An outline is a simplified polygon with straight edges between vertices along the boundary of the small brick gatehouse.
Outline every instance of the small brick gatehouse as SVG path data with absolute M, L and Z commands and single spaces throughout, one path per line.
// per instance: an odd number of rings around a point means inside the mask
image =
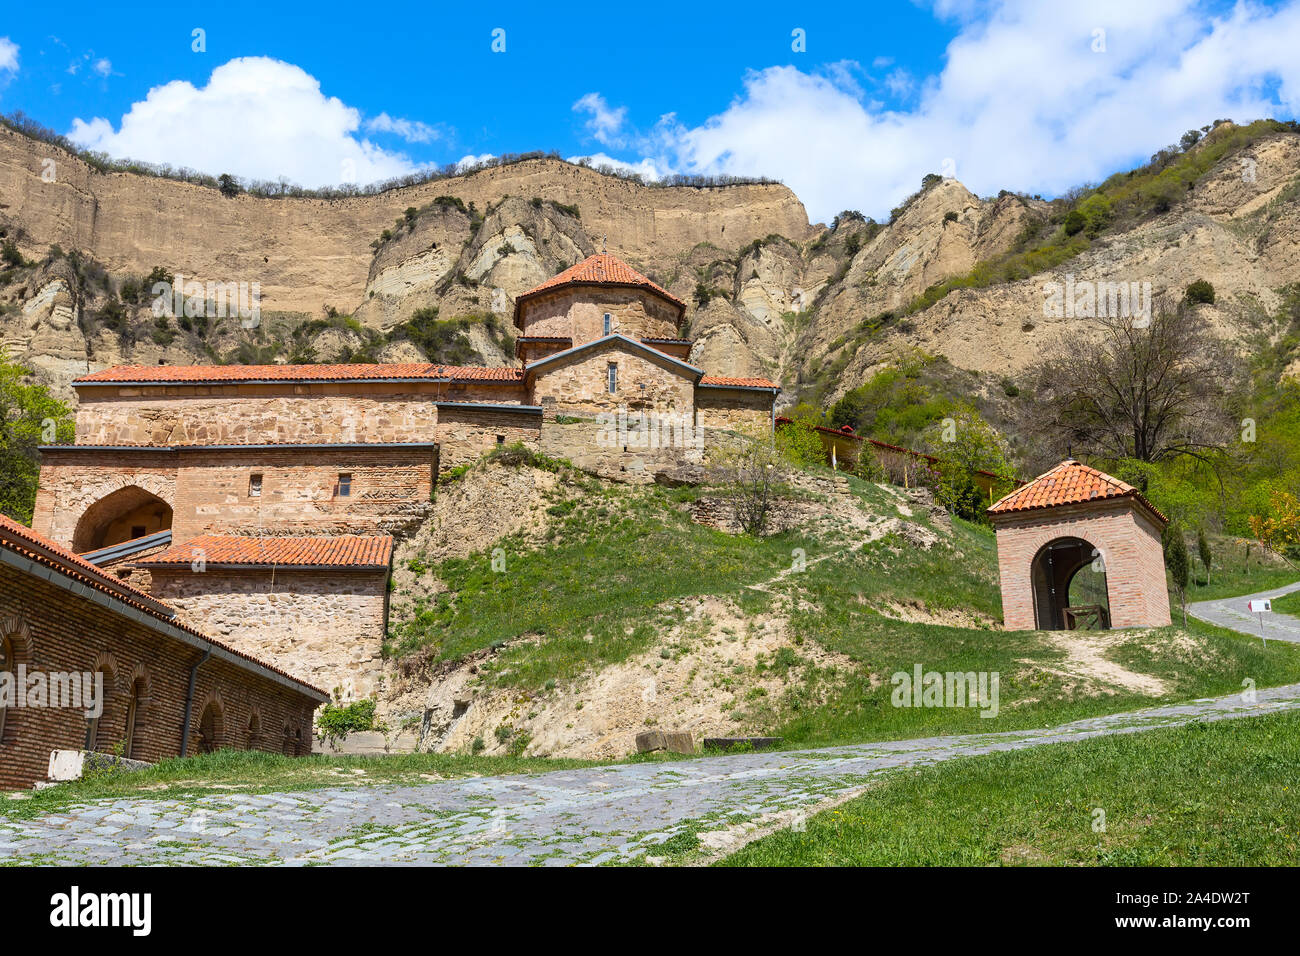
M 987 510 L 996 531 L 1005 626 L 1012 630 L 1073 628 L 1086 624 L 1104 627 L 1168 626 L 1171 622 L 1161 536 L 1168 519 L 1132 486 L 1074 460 L 1068 460 L 1004 497 Z

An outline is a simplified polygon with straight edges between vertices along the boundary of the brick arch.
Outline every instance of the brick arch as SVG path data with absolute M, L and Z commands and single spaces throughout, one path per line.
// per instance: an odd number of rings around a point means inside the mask
M 14 615 L 0 616 L 0 648 L 7 646 L 10 652 L 3 663 L 3 669 L 14 673 L 20 664 L 30 665 L 33 659 L 33 645 L 29 628 L 21 617 Z M 0 749 L 17 739 L 21 719 L 17 712 L 10 714 L 10 708 L 0 707 Z
M 192 725 L 193 744 L 188 752 L 195 753 L 204 753 L 215 752 L 228 744 L 226 721 L 227 708 L 219 691 L 211 691 L 194 711 L 195 719 Z
M 163 511 L 162 528 L 171 528 L 173 516 L 173 489 L 167 480 L 158 476 L 138 475 L 119 479 L 111 490 L 107 489 L 88 505 L 77 520 L 72 536 L 72 550 L 82 553 L 120 542 L 104 540 L 110 523 L 129 515 L 137 510 L 156 506 Z
M 124 710 L 123 739 L 125 754 L 133 759 L 147 759 L 143 754 L 149 749 L 147 743 L 152 707 L 152 677 L 150 669 L 142 663 L 135 665 L 123 686 L 125 693 L 123 704 Z
M 111 748 L 111 729 L 119 722 L 124 705 L 118 692 L 118 682 L 121 671 L 114 655 L 108 651 L 101 651 L 96 656 L 90 667 L 91 674 L 103 674 L 101 712 L 99 716 L 88 718 L 86 736 L 86 749 L 102 752 Z
M 1106 589 L 1106 600 L 1099 624 L 1104 627 L 1109 627 L 1109 579 L 1105 574 L 1106 552 L 1101 545 L 1078 534 L 1071 533 L 1051 538 L 1039 547 L 1031 560 L 1030 578 L 1034 593 L 1035 624 L 1040 629 L 1063 629 L 1067 626 L 1065 610 L 1070 604 L 1071 587 L 1080 572 L 1099 560 Z
M 256 705 L 251 705 L 246 732 L 246 747 L 251 750 L 260 749 L 265 733 L 263 719 L 260 708 Z

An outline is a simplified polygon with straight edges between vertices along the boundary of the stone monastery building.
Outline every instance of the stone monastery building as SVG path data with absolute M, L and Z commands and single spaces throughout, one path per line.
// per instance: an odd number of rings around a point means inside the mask
M 421 364 L 113 367 L 77 379 L 76 444 L 45 446 L 33 530 L 179 608 L 189 623 L 345 698 L 370 694 L 379 675 L 393 537 L 411 531 L 428 514 L 437 476 L 500 445 L 517 443 L 600 470 L 638 473 L 696 450 L 611 443 L 598 422 L 611 415 L 653 416 L 695 429 L 772 429 L 777 385 L 764 379 L 708 376 L 689 361 L 692 342 L 681 335 L 686 304 L 612 255 L 597 253 L 519 297 L 515 304 L 517 365 L 493 368 Z

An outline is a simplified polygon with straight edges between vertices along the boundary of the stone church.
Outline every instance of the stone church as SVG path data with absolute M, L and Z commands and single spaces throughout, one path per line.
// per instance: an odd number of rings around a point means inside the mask
M 189 623 L 349 699 L 374 691 L 386 623 L 393 536 L 410 531 L 426 516 L 439 475 L 500 445 L 518 443 L 602 472 L 644 472 L 699 452 L 699 444 L 632 440 L 607 426 L 613 417 L 668 421 L 667 435 L 720 429 L 771 430 L 778 387 L 766 379 L 710 376 L 690 362 L 692 341 L 683 337 L 685 303 L 611 254 L 595 254 L 522 295 L 515 301 L 516 365 L 489 368 L 420 364 L 112 367 L 74 381 L 78 397 L 75 444 L 43 447 L 33 530 L 180 608 Z

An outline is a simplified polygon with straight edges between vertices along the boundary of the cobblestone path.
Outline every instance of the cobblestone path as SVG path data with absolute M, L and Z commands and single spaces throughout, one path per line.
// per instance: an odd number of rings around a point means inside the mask
M 247 864 L 330 865 L 385 864 L 555 865 L 650 862 L 696 840 L 672 840 L 684 832 L 704 839 L 756 821 L 788 819 L 794 812 L 855 793 L 879 773 L 965 756 L 1207 720 L 1247 717 L 1300 708 L 1300 684 L 1258 691 L 1254 704 L 1237 695 L 1081 720 L 1053 728 L 865 744 L 806 751 L 743 754 L 511 776 L 462 779 L 416 785 L 378 785 L 263 794 L 222 793 L 184 801 L 138 797 L 90 802 L 31 820 L 0 823 L 0 863 L 71 865 L 116 864 Z

